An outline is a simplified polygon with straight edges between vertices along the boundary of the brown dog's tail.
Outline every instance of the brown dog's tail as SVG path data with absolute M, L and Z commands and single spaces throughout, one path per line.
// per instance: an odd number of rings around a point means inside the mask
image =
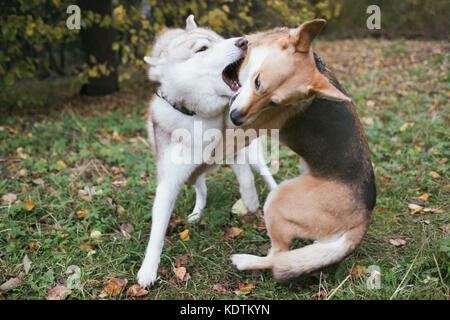
M 290 251 L 274 254 L 271 258 L 271 265 L 274 276 L 277 280 L 285 280 L 307 274 L 327 266 L 338 262 L 342 260 L 356 248 L 362 240 L 367 230 L 367 226 L 362 225 L 346 232 L 337 238 L 330 241 L 317 241 L 310 245 Z

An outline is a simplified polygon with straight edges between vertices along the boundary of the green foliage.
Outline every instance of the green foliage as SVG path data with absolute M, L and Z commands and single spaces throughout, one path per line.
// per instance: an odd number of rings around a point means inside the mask
M 199 25 L 211 28 L 225 36 L 236 35 L 283 25 L 293 27 L 308 19 L 318 16 L 330 18 L 339 13 L 332 0 L 315 1 L 309 0 L 291 0 L 285 1 L 273 0 L 263 1 L 253 0 L 239 1 L 223 0 L 219 1 L 205 0 L 188 1 L 174 0 L 161 0 L 135 1 L 112 0 L 112 14 L 103 16 L 89 11 L 81 11 L 81 28 L 88 28 L 96 24 L 106 28 L 110 27 L 115 30 L 115 39 L 112 44 L 112 48 L 117 54 L 119 63 L 144 68 L 142 57 L 150 51 L 152 41 L 157 33 L 167 27 L 184 27 L 186 17 L 190 14 L 194 14 Z M 78 30 L 69 30 L 66 25 L 66 21 L 69 16 L 65 11 L 74 1 L 62 0 L 17 0 L 0 2 L 0 89 L 0 100 L 5 100 L 10 88 L 26 79 L 45 78 L 51 75 L 76 75 L 80 84 L 85 83 L 90 79 L 110 74 L 114 67 L 98 63 L 92 56 L 88 58 L 89 63 L 83 62 Z M 29 102 L 39 104 L 43 102 L 35 95 L 32 102 L 25 92 L 21 92 L 21 99 L 16 99 L 14 106 Z M 126 72 L 119 75 L 119 82 L 130 79 L 130 74 Z

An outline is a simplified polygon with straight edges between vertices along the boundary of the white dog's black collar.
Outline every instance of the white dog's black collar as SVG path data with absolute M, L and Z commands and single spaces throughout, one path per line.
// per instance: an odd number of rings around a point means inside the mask
M 186 115 L 191 116 L 195 115 L 196 114 L 195 112 L 190 110 L 183 106 L 182 105 L 180 106 L 176 104 L 172 104 L 163 94 L 159 88 L 155 93 L 158 97 L 164 100 L 175 109 L 180 112 Z

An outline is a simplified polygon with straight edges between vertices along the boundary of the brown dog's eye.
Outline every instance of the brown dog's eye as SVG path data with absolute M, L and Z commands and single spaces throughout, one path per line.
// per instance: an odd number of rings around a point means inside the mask
M 254 83 L 255 85 L 255 89 L 258 90 L 259 90 L 261 84 L 260 81 L 260 76 L 259 73 L 255 79 Z
M 206 46 L 202 46 L 201 48 L 196 51 L 196 53 L 204 51 L 205 51 L 209 48 Z

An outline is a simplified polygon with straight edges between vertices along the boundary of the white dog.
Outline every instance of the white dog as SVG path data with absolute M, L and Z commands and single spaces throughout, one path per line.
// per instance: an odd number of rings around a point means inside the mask
M 203 131 L 210 129 L 225 130 L 227 119 L 229 98 L 239 89 L 238 70 L 247 50 L 247 40 L 240 38 L 223 39 L 213 31 L 197 27 L 192 15 L 186 19 L 186 29 L 171 29 L 162 33 L 157 39 L 153 47 L 151 57 L 143 58 L 149 65 L 149 79 L 160 83 L 160 87 L 150 102 L 148 125 L 149 138 L 155 153 L 158 184 L 153 205 L 151 233 L 144 260 L 137 276 L 139 285 L 146 287 L 155 282 L 166 231 L 173 207 L 181 187 L 186 182 L 193 183 L 196 193 L 196 203 L 193 211 L 188 217 L 188 221 L 197 220 L 206 204 L 206 190 L 205 178 L 207 165 L 203 162 L 199 163 L 175 163 L 174 156 L 183 148 L 202 152 L 206 144 L 212 141 L 201 137 L 190 142 L 191 146 L 173 139 L 174 131 L 182 128 L 193 134 L 195 123 L 201 121 Z M 254 212 L 259 206 L 253 175 L 249 163 L 231 165 L 237 177 L 243 202 L 249 211 Z M 246 149 L 242 149 L 238 152 L 257 153 L 257 163 L 252 164 L 253 168 L 262 174 L 271 190 L 277 186 L 270 173 L 258 142 L 254 142 Z

